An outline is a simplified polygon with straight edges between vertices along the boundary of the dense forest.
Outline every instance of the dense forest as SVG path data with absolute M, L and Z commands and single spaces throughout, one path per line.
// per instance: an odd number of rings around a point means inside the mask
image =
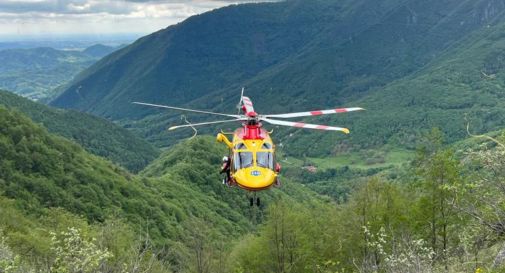
M 484 141 L 470 140 L 452 147 L 443 145 L 443 136 L 437 128 L 426 135 L 424 145 L 420 146 L 416 157 L 407 168 L 374 176 L 360 181 L 354 180 L 357 184 L 345 203 L 313 208 L 291 203 L 280 202 L 269 208 L 267 219 L 258 232 L 240 240 L 234 248 L 232 265 L 236 272 L 503 272 L 503 188 L 505 166 L 503 159 L 505 150 L 503 134 L 497 139 Z
M 124 272 L 123 263 L 164 263 L 163 272 L 184 272 L 193 271 L 193 260 L 199 258 L 193 251 L 203 242 L 209 251 L 218 244 L 222 244 L 219 252 L 213 254 L 212 259 L 223 254 L 234 239 L 253 230 L 264 217 L 262 208 L 253 210 L 247 206 L 246 197 L 241 190 L 222 187 L 218 172 L 221 155 L 225 152 L 210 138 L 199 138 L 175 147 L 146 169 L 145 175 L 137 176 L 110 162 L 90 154 L 74 143 L 61 137 L 49 134 L 44 128 L 33 123 L 22 113 L 0 108 L 0 187 L 1 199 L 0 228 L 2 232 L 2 250 L 0 254 L 0 269 L 10 272 L 26 272 L 28 267 L 38 272 L 65 270 L 72 272 L 94 272 L 107 266 L 109 272 Z M 304 202 L 320 202 L 316 194 L 305 190 L 295 183 L 286 186 L 282 191 L 276 190 L 264 195 L 264 201 L 271 203 L 275 200 L 300 200 Z M 90 269 L 74 269 L 72 263 L 82 259 L 94 259 L 96 252 L 107 256 Z M 136 262 L 132 257 L 143 251 L 147 251 Z M 171 168 L 159 168 L 165 164 L 172 164 Z M 99 242 L 89 240 L 103 236 Z M 58 265 L 60 259 L 70 263 Z M 57 270 L 54 266 L 67 266 Z
M 147 272 L 440 272 L 500 272 L 503 228 L 501 187 L 505 176 L 503 140 L 499 133 L 495 140 L 469 140 L 453 144 L 438 128 L 426 133 L 417 142 L 415 158 L 410 164 L 377 169 L 331 168 L 311 174 L 298 167 L 287 167 L 283 191 L 274 190 L 265 194 L 264 201 L 269 206 L 256 209 L 248 208 L 243 192 L 221 186 L 217 172 L 220 156 L 226 152 L 210 138 L 198 138 L 175 146 L 155 160 L 137 176 L 105 160 L 89 154 L 77 145 L 63 138 L 52 135 L 19 112 L 1 108 L 2 125 L 1 152 L 1 266 L 4 272 L 136 272 L 140 270 Z M 85 116 L 76 112 L 55 110 L 4 93 L 2 103 L 27 114 L 51 130 L 63 136 L 69 131 L 85 137 L 81 128 L 74 129 L 75 121 L 63 122 L 74 113 L 82 121 Z M 133 139 L 128 132 L 118 129 L 117 136 L 102 130 L 92 130 L 89 139 L 96 139 L 100 132 L 106 137 L 101 143 L 106 147 L 115 147 L 106 140 Z M 112 127 L 107 122 L 96 119 L 100 128 Z M 330 196 L 326 197 L 315 195 L 309 188 Z M 114 152 L 121 156 L 128 145 Z M 72 138 L 86 148 L 86 142 Z M 89 121 L 80 125 L 92 128 Z
M 1 108 L 0 170 L 1 214 L 0 269 L 6 272 L 149 272 L 500 272 L 502 264 L 503 204 L 502 188 L 505 178 L 505 135 L 496 133 L 481 139 L 475 138 L 452 145 L 445 144 L 443 133 L 436 128 L 426 133 L 413 161 L 404 166 L 352 179 L 347 191 L 334 192 L 331 197 L 319 196 L 299 184 L 300 175 L 286 175 L 282 191 L 272 190 L 262 196 L 268 207 L 249 208 L 242 191 L 222 186 L 217 172 L 220 156 L 225 151 L 210 138 L 200 137 L 177 145 L 152 163 L 138 176 L 86 152 L 74 143 L 49 133 L 20 113 Z
M 89 152 L 96 155 L 106 158 L 124 167 L 133 172 L 138 172 L 158 156 L 160 152 L 154 146 L 123 128 L 107 120 L 83 113 L 75 111 L 58 109 L 39 104 L 6 91 L 0 90 L 0 105 L 15 109 L 27 115 L 35 121 L 46 127 L 49 131 L 77 142 Z

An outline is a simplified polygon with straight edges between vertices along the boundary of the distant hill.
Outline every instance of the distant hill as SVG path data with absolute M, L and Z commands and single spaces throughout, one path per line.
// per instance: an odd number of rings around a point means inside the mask
M 115 50 L 116 48 L 102 45 L 94 45 L 82 51 L 59 50 L 47 47 L 24 49 L 8 49 L 0 51 L 0 88 L 11 90 L 21 95 L 29 98 L 33 100 L 45 99 L 55 95 L 55 88 L 73 79 L 73 77 L 83 70 L 87 68 L 101 58 Z
M 504 2 L 492 0 L 462 1 L 376 1 L 370 0 L 348 1 L 312 1 L 293 0 L 273 3 L 236 5 L 192 17 L 185 21 L 140 39 L 133 44 L 110 55 L 80 74 L 52 104 L 59 107 L 78 109 L 122 122 L 161 146 L 175 140 L 164 131 L 169 123 L 180 122 L 178 113 L 149 109 L 130 104 L 135 100 L 232 112 L 238 100 L 240 87 L 245 86 L 260 112 L 281 112 L 323 109 L 344 105 L 355 105 L 367 108 L 368 112 L 307 120 L 317 123 L 335 124 L 351 127 L 352 137 L 316 132 L 296 131 L 296 137 L 289 137 L 295 130 L 280 130 L 278 139 L 291 144 L 287 153 L 317 155 L 337 152 L 355 147 L 374 146 L 389 143 L 413 148 L 420 133 L 434 126 L 442 127 L 451 142 L 464 136 L 463 113 L 475 113 L 484 101 L 496 104 L 492 114 L 478 113 L 474 116 L 483 131 L 490 131 L 505 125 L 498 102 L 502 92 L 500 64 L 492 61 L 494 57 L 499 62 L 505 6 Z M 481 72 L 488 74 L 488 68 L 495 72 L 490 73 L 498 82 L 494 83 Z M 479 86 L 488 86 L 489 92 L 482 92 Z M 454 65 L 465 68 L 455 73 Z M 481 47 L 473 53 L 468 50 L 474 47 Z
M 118 48 L 99 44 L 97 44 L 89 47 L 82 51 L 84 54 L 97 58 L 101 58 L 115 51 Z
M 144 140 L 139 138 L 127 130 L 109 121 L 88 114 L 70 110 L 60 110 L 37 103 L 8 92 L 0 90 L 0 105 L 17 110 L 24 113 L 36 122 L 41 124 L 51 132 L 75 141 L 83 147 L 89 152 L 108 159 L 128 169 L 133 172 L 137 172 L 141 170 L 159 155 L 159 151 Z

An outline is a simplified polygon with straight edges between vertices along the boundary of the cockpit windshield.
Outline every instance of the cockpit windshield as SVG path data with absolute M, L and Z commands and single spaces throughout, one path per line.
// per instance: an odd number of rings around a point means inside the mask
M 257 165 L 258 167 L 262 167 L 272 169 L 274 168 L 274 164 L 273 155 L 271 152 L 257 152 L 256 156 L 257 158 Z
M 234 169 L 237 170 L 244 168 L 252 167 L 253 165 L 253 153 L 251 152 L 238 152 L 234 154 Z
M 239 143 L 235 145 L 234 149 L 238 150 L 243 149 L 247 149 L 246 145 L 243 143 Z

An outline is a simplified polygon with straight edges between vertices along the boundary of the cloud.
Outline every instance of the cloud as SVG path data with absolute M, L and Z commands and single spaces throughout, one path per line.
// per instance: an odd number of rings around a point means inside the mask
M 181 5 L 191 7 L 206 6 L 215 8 L 234 3 L 259 2 L 252 0 L 190 0 L 186 1 L 182 0 L 2 0 L 0 3 L 0 12 L 5 13 L 19 13 L 42 12 L 46 12 L 68 14 L 90 13 L 105 12 L 113 14 L 125 14 L 133 9 L 151 6 L 161 6 L 165 5 L 177 6 Z
M 0 34 L 64 33 L 97 33 L 101 32 L 108 33 L 149 33 L 181 21 L 190 16 L 228 5 L 259 1 L 238 0 L 114 0 L 0 0 Z

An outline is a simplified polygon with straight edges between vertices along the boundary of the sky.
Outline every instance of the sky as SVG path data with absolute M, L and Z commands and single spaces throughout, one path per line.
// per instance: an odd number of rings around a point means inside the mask
M 32 36 L 117 34 L 148 34 L 181 21 L 190 16 L 228 5 L 249 2 L 260 2 L 251 0 L 0 0 L 0 36 L 19 37 Z

